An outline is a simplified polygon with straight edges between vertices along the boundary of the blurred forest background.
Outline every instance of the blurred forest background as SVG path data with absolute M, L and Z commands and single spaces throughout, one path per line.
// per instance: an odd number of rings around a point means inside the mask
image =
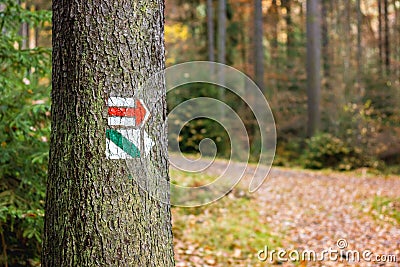
M 308 15 L 306 0 L 204 0 L 200 1 L 166 0 L 166 66 L 193 60 L 207 60 L 221 62 L 237 68 L 255 80 L 266 96 L 276 119 L 278 137 L 277 154 L 274 164 L 282 166 L 299 166 L 307 168 L 330 168 L 340 170 L 366 168 L 382 172 L 400 173 L 400 0 L 320 0 L 316 10 L 322 18 L 312 35 L 307 35 L 307 22 L 315 20 Z M 0 265 L 21 266 L 37 266 L 40 256 L 41 238 L 50 128 L 51 55 L 51 2 L 47 0 L 0 0 L 0 179 Z M 254 160 L 258 151 L 256 123 L 247 106 L 236 96 L 213 86 L 196 84 L 179 88 L 168 94 L 169 109 L 195 96 L 207 96 L 221 99 L 234 109 L 244 121 L 249 132 Z M 197 119 L 186 125 L 179 138 L 182 150 L 187 153 L 197 153 L 199 143 L 205 136 L 217 142 L 219 157 L 228 157 L 230 146 L 222 126 L 206 119 Z M 311 83 L 306 68 L 311 59 L 318 61 L 319 56 L 322 61 L 317 65 L 315 83 Z M 307 57 L 307 42 L 311 39 L 322 45 Z M 320 95 L 319 109 L 308 102 L 309 98 Z M 310 131 L 308 107 L 312 110 L 315 123 Z

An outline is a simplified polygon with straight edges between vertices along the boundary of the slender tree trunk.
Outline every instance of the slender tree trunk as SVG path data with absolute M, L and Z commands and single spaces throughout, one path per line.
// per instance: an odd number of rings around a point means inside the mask
M 383 33 L 382 10 L 382 0 L 377 0 L 378 10 L 378 40 L 379 58 L 378 62 L 379 66 L 379 71 L 382 75 L 383 71 Z
M 272 0 L 272 3 L 268 13 L 270 24 L 272 25 L 270 28 L 272 35 L 271 45 L 271 49 L 273 64 L 274 65 L 278 68 L 279 67 L 279 63 L 277 59 L 278 57 L 278 28 L 279 16 L 278 11 L 277 4 L 276 0 Z
M 294 38 L 293 33 L 293 27 L 292 12 L 291 7 L 292 3 L 291 0 L 283 0 L 282 3 L 286 10 L 286 18 L 285 16 L 286 24 L 287 38 L 286 45 L 287 65 L 288 69 L 291 69 L 293 66 L 293 62 L 292 58 L 294 57 L 294 46 L 293 42 Z
M 213 4 L 212 0 L 207 0 L 207 24 L 208 44 L 208 60 L 212 62 L 216 61 L 215 60 L 214 47 L 215 47 L 214 42 L 214 17 Z
M 254 52 L 255 60 L 254 58 L 255 66 L 255 81 L 259 88 L 264 92 L 265 89 L 264 84 L 264 59 L 263 36 L 263 28 L 262 5 L 262 0 L 255 0 L 254 3 L 255 4 L 254 8 L 255 12 L 254 25 L 255 30 L 254 35 L 254 40 L 255 46 Z
M 152 75 L 164 69 L 164 2 L 160 0 L 127 1 L 53 1 L 53 59 L 52 126 L 46 206 L 45 226 L 42 262 L 42 267 L 99 266 L 174 266 L 169 195 L 166 126 L 166 111 L 164 78 L 152 79 L 153 86 L 146 88 L 141 87 Z M 127 160 L 106 158 L 106 135 L 109 131 L 107 105 L 109 97 L 134 97 L 142 100 L 151 112 L 148 122 L 137 130 L 141 133 L 134 139 L 139 142 L 140 152 L 134 155 L 140 157 Z M 158 190 L 165 198 L 161 201 L 149 194 L 150 190 Z M 142 137 L 147 133 L 152 142 L 147 140 L 148 154 L 144 148 Z M 143 188 L 143 180 L 148 186 Z M 123 144 L 121 149 L 128 149 Z
M 219 63 L 225 64 L 226 60 L 226 0 L 219 0 L 218 15 L 218 59 Z
M 345 51 L 344 64 L 343 73 L 345 85 L 346 86 L 345 91 L 345 99 L 349 99 L 348 98 L 352 91 L 353 84 L 352 73 L 353 75 L 352 68 L 352 48 L 353 42 L 352 44 L 353 39 L 351 25 L 351 0 L 345 0 L 345 29 L 344 36 L 345 44 L 344 42 Z
M 331 61 L 330 63 L 329 42 L 328 21 L 328 7 L 329 1 L 327 0 L 322 0 L 322 7 L 321 11 L 322 15 L 322 51 L 323 65 L 323 69 L 324 77 L 328 80 L 329 80 L 330 74 L 330 69 Z M 328 89 L 329 88 L 329 84 L 327 84 Z
M 218 59 L 219 63 L 225 64 L 226 62 L 226 0 L 217 0 L 219 1 L 218 12 Z M 225 102 L 225 89 L 221 87 L 218 92 L 219 96 L 219 99 L 223 102 Z M 224 72 L 223 72 L 222 68 L 218 72 L 218 78 L 220 83 L 223 84 L 225 80 Z M 224 110 L 221 104 L 221 108 L 220 113 L 221 119 L 224 119 L 225 115 Z
M 396 56 L 396 61 L 397 61 L 395 73 L 394 77 L 398 84 L 400 85 L 400 21 L 399 17 L 400 9 L 400 5 L 398 6 L 396 5 L 396 1 L 398 0 L 393 0 L 393 4 L 395 11 L 395 21 L 394 25 L 395 29 L 393 38 L 396 40 L 395 43 L 394 47 L 395 47 L 394 53 Z M 400 96 L 400 89 L 398 95 Z
M 388 0 L 383 0 L 384 2 L 384 24 L 385 38 L 384 42 L 385 50 L 385 70 L 387 75 L 391 74 L 390 73 L 390 34 L 389 23 L 388 4 Z
M 359 97 L 363 96 L 361 81 L 363 74 L 362 50 L 362 19 L 361 2 L 360 0 L 356 0 L 357 10 L 357 79 L 357 83 L 356 81 Z
M 308 105 L 308 115 L 307 134 L 309 137 L 313 136 L 319 127 L 320 121 L 320 112 L 319 108 L 320 102 L 321 80 L 320 74 L 321 48 L 321 22 L 319 0 L 307 0 L 307 83 Z

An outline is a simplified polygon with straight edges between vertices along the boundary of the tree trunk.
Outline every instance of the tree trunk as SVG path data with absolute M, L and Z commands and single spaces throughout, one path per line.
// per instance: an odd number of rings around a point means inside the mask
M 254 52 L 255 60 L 254 58 L 255 64 L 255 81 L 259 88 L 264 92 L 264 59 L 263 36 L 263 28 L 262 5 L 262 0 L 255 0 L 255 13 L 254 26 L 255 30 L 254 35 L 254 39 L 255 47 Z
M 322 10 L 321 8 L 322 16 L 322 49 L 323 67 L 324 77 L 328 80 L 329 80 L 330 74 L 330 67 L 331 63 L 330 60 L 329 45 L 329 41 L 328 20 L 328 0 L 322 0 Z M 327 85 L 328 89 L 331 86 Z
M 215 60 L 214 49 L 214 20 L 213 5 L 212 0 L 207 0 L 207 24 L 208 44 L 208 60 L 212 62 L 216 61 Z
M 226 0 L 219 0 L 218 3 L 219 3 L 218 10 L 218 59 L 219 63 L 225 64 L 226 62 Z M 220 101 L 225 102 L 225 89 L 222 87 L 220 87 L 218 92 Z M 225 78 L 223 70 L 222 71 L 222 67 L 218 72 L 218 76 L 219 82 L 220 84 L 224 84 Z M 225 117 L 225 115 L 224 110 L 221 104 L 220 114 L 220 118 L 222 121 Z
M 356 0 L 357 10 L 357 83 L 356 81 L 357 86 L 357 90 L 358 90 L 357 94 L 360 98 L 363 95 L 361 81 L 361 77 L 363 76 L 363 72 L 362 51 L 362 19 L 361 2 L 360 0 Z
M 345 99 L 348 99 L 352 91 L 353 82 L 352 75 L 353 74 L 352 69 L 352 57 L 353 53 L 352 50 L 353 40 L 351 24 L 352 14 L 351 12 L 352 6 L 351 0 L 345 0 L 345 27 L 344 38 L 345 56 L 343 57 L 344 61 L 343 74 L 345 85 Z
M 270 24 L 271 24 L 269 28 L 270 28 L 272 36 L 271 45 L 271 52 L 273 63 L 278 69 L 279 67 L 279 63 L 277 59 L 278 57 L 278 29 L 279 17 L 277 5 L 277 1 L 276 0 L 272 0 L 272 1 L 268 14 Z
M 309 137 L 313 136 L 319 127 L 320 121 L 320 109 L 319 111 L 321 81 L 320 72 L 321 50 L 321 22 L 319 0 L 307 0 L 307 83 L 308 105 L 308 117 L 307 134 Z
M 287 38 L 286 45 L 287 61 L 288 67 L 290 70 L 293 66 L 292 57 L 294 57 L 294 47 L 293 40 L 294 40 L 292 12 L 291 5 L 292 5 L 291 0 L 286 0 L 282 1 L 283 8 L 284 7 L 285 7 L 286 11 L 286 18 L 285 16 L 286 24 Z
M 169 193 L 166 127 L 166 111 L 164 78 L 153 79 L 153 86 L 141 89 L 144 82 L 154 74 L 164 69 L 164 0 L 127 1 L 77 1 L 53 1 L 53 60 L 52 127 L 46 205 L 45 228 L 42 261 L 43 267 L 82 266 L 174 266 Z M 107 104 L 110 97 L 139 97 L 151 112 L 149 119 L 139 130 L 142 137 L 147 133 L 152 142 L 147 142 L 148 154 L 141 139 L 139 158 L 127 160 L 106 158 L 106 133 L 112 130 L 108 124 Z M 156 189 L 166 198 L 161 201 L 148 192 Z M 147 188 L 143 188 L 143 181 L 147 182 Z
M 391 74 L 390 73 L 390 39 L 389 35 L 390 35 L 389 23 L 388 4 L 388 0 L 384 0 L 384 24 L 385 38 L 384 42 L 385 50 L 385 70 L 387 75 Z
M 218 15 L 218 59 L 219 63 L 225 64 L 226 60 L 226 0 L 219 0 Z
M 394 47 L 395 47 L 394 54 L 395 56 L 396 54 L 396 62 L 397 62 L 395 71 L 394 75 L 394 79 L 397 80 L 397 84 L 400 84 L 400 36 L 400 21 L 399 17 L 400 9 L 400 5 L 396 5 L 397 0 L 393 0 L 393 4 L 395 11 L 394 34 L 393 39 L 396 40 Z M 400 90 L 399 92 L 399 98 L 400 96 Z
M 383 61 L 383 34 L 382 11 L 382 0 L 377 0 L 378 10 L 378 42 L 379 58 L 378 62 L 379 66 L 379 72 L 382 73 Z

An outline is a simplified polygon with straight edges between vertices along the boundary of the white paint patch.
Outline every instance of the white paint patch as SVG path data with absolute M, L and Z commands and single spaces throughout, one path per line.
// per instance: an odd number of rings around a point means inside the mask
M 108 100 L 108 106 L 112 106 L 127 107 L 135 107 L 135 102 L 137 101 L 133 98 L 114 97 L 110 97 Z
M 115 144 L 111 141 L 108 139 L 106 139 L 106 157 L 109 159 L 131 159 L 132 157 L 125 152 Z
M 126 117 L 108 117 L 108 125 L 113 126 L 117 126 L 122 125 L 128 127 L 132 127 L 136 126 L 136 118 Z
M 154 145 L 154 141 L 150 138 L 146 132 L 139 129 L 119 129 L 118 132 L 126 138 L 137 147 L 140 151 L 141 156 L 147 156 L 150 154 L 151 150 Z M 132 159 L 132 157 L 111 141 L 108 139 L 106 139 L 106 157 L 109 159 Z

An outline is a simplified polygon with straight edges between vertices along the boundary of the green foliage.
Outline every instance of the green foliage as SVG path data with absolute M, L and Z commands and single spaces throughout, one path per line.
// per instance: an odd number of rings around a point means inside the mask
M 330 133 L 320 133 L 306 141 L 306 148 L 301 158 L 301 163 L 304 167 L 313 169 L 330 168 L 341 170 L 349 170 L 361 167 L 369 167 L 378 168 L 382 167 L 383 162 L 376 158 L 383 146 L 379 144 L 377 136 L 382 132 L 382 118 L 373 107 L 371 101 L 367 100 L 364 104 L 350 103 L 345 105 L 334 125 L 330 125 L 327 129 Z
M 183 86 L 177 88 L 168 93 L 167 99 L 169 112 L 174 111 L 169 116 L 169 121 L 173 122 L 175 126 L 184 126 L 177 137 L 171 126 L 169 132 L 169 140 L 178 139 L 181 151 L 188 153 L 198 153 L 200 143 L 203 139 L 208 138 L 212 140 L 217 146 L 217 156 L 222 157 L 229 157 L 230 153 L 230 146 L 229 137 L 224 127 L 214 120 L 202 117 L 195 119 L 192 118 L 193 115 L 198 115 L 202 111 L 211 108 L 200 102 L 180 109 L 178 105 L 190 99 L 201 97 L 219 98 L 219 89 L 215 86 L 207 84 L 192 84 Z M 205 156 L 213 156 L 212 152 L 202 151 L 205 152 Z
M 318 134 L 306 141 L 307 147 L 302 159 L 303 164 L 305 168 L 320 169 L 325 167 L 329 167 L 342 170 L 349 170 L 358 167 L 362 166 L 362 155 L 360 150 L 355 147 L 353 147 L 342 140 L 328 133 L 321 133 L 323 134 Z
M 0 164 L 0 234 L 2 239 L 1 248 L 0 264 L 5 264 L 5 260 L 12 266 L 31 265 L 38 261 L 39 257 L 44 211 L 45 186 L 48 152 L 48 143 L 50 131 L 50 102 L 49 98 L 50 84 L 50 49 L 41 48 L 27 49 L 23 43 L 28 41 L 18 33 L 23 22 L 33 28 L 51 20 L 51 13 L 46 11 L 31 12 L 21 7 L 16 1 L 8 0 L 1 0 L 0 4 L 5 7 L 0 13 L 0 27 L 2 31 L 0 38 L 0 95 L 0 143 L 1 149 Z

